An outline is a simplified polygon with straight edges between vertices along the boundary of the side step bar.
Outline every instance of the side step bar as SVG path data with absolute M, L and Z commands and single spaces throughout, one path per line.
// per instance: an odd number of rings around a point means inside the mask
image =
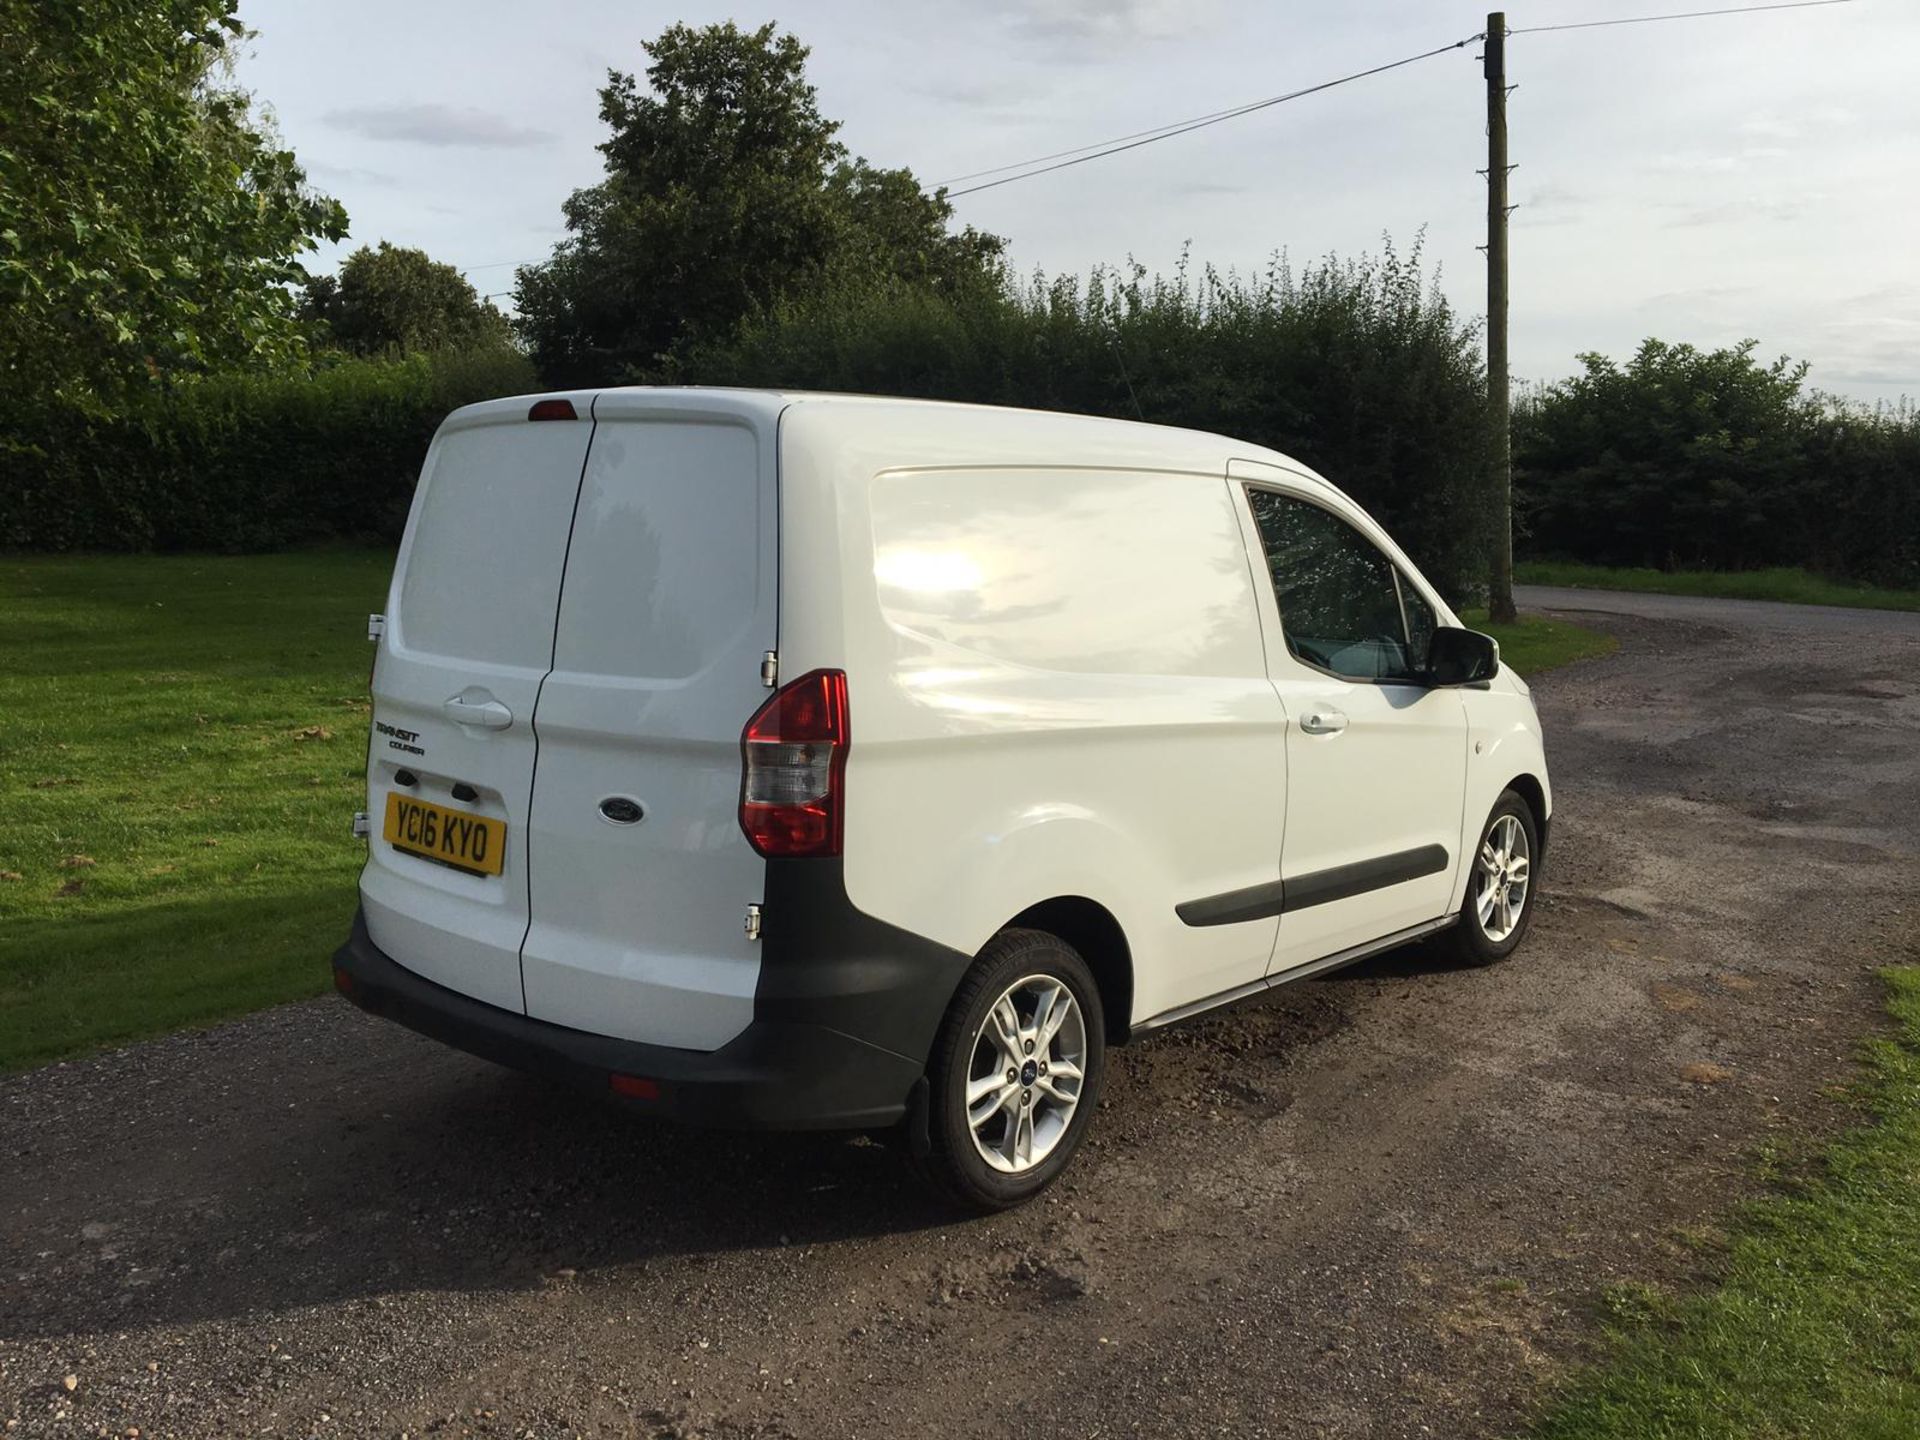
M 1388 935 L 1291 968 L 1277 975 L 1270 975 L 1199 1000 L 1166 1010 L 1133 1026 L 1133 1034 L 1154 1030 L 1251 997 L 1282 985 L 1332 971 L 1437 933 L 1453 925 L 1459 918 L 1457 914 L 1416 925 Z

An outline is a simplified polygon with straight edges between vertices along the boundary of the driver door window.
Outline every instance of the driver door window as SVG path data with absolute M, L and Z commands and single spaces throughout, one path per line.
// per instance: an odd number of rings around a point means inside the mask
M 1335 514 L 1313 503 L 1274 491 L 1248 489 L 1249 503 L 1262 539 L 1288 649 L 1296 658 L 1335 675 L 1356 680 L 1416 679 L 1433 626 L 1433 613 L 1415 591 L 1408 595 L 1421 612 L 1420 634 L 1409 636 L 1409 618 L 1394 565 L 1371 541 Z

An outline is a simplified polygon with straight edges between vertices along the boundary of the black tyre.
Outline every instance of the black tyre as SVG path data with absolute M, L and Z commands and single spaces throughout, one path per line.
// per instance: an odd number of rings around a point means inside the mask
M 929 1059 L 925 1155 L 909 1153 L 921 1176 L 952 1202 L 977 1211 L 1001 1210 L 1025 1202 L 1047 1187 L 1066 1168 L 1097 1108 L 1104 1075 L 1104 1017 L 1098 988 L 1083 958 L 1066 942 L 1041 931 L 1014 929 L 1001 932 L 983 950 L 956 993 Z
M 1539 887 L 1541 851 L 1537 821 L 1526 799 L 1512 789 L 1503 792 L 1491 812 L 1471 857 L 1472 871 L 1458 922 L 1446 932 L 1445 941 L 1454 958 L 1470 965 L 1489 965 L 1503 960 L 1518 947 L 1529 928 Z

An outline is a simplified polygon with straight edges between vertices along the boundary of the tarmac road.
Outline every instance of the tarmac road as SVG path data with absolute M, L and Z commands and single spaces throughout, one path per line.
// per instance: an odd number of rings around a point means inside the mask
M 1874 967 L 1920 955 L 1920 617 L 1605 593 L 1524 590 L 1523 603 L 1585 611 L 1622 637 L 1621 651 L 1538 682 L 1558 800 L 1542 912 L 1521 954 L 1491 971 L 1449 970 L 1419 949 L 1286 989 L 1120 1051 L 1091 1147 L 1048 1200 L 1008 1216 L 959 1223 L 927 1205 L 880 1146 L 831 1138 L 715 1136 L 657 1127 L 442 1049 L 328 998 L 0 1081 L 0 1419 L 10 1435 L 566 1436 L 1473 1436 L 1512 1433 L 1566 1367 L 1591 1353 L 1597 1297 L 1617 1280 L 1688 1283 L 1703 1263 L 1684 1240 L 1750 1191 L 1754 1147 L 1775 1130 L 1816 1135 L 1842 1117 L 1823 1089 L 1848 1075 L 1856 1041 L 1881 1023 Z

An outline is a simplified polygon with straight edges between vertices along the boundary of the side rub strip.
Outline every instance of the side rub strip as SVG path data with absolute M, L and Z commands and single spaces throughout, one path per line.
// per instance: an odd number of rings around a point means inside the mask
M 1189 901 L 1176 905 L 1176 915 L 1190 927 L 1238 923 L 1266 918 L 1330 902 L 1431 875 L 1446 869 L 1450 861 L 1446 848 L 1436 844 L 1363 861 Z

